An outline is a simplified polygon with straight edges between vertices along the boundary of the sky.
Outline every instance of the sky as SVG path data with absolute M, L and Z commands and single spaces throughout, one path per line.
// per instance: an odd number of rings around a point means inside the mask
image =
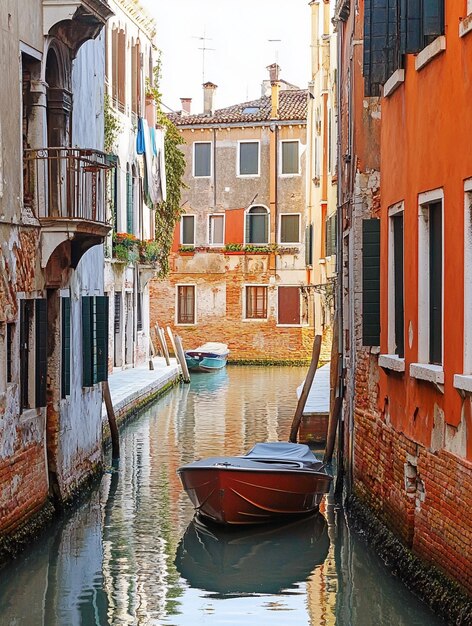
M 201 113 L 203 108 L 202 52 L 203 42 L 199 37 L 207 36 L 205 47 L 214 49 L 205 52 L 205 81 L 210 81 L 218 85 L 215 95 L 215 107 L 219 108 L 259 98 L 262 80 L 268 78 L 266 67 L 276 60 L 281 68 L 281 78 L 305 89 L 309 80 L 310 8 L 307 0 L 140 0 L 157 21 L 157 45 L 162 51 L 162 83 L 163 103 L 174 110 L 181 110 L 180 97 L 192 97 L 192 113 Z M 272 43 L 268 40 L 282 40 Z

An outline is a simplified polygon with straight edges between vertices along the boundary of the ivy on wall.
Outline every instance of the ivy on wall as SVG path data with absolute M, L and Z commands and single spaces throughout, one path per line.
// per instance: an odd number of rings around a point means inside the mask
M 107 154 L 115 154 L 117 150 L 117 140 L 122 127 L 117 116 L 111 107 L 109 95 L 105 93 L 104 102 L 104 149 Z
M 156 208 L 155 227 L 155 239 L 159 243 L 158 262 L 158 278 L 165 278 L 169 273 L 169 256 L 173 240 L 175 226 L 183 212 L 181 205 L 181 194 L 184 187 L 183 178 L 185 170 L 185 157 L 179 146 L 185 143 L 177 128 L 169 119 L 162 109 L 162 95 L 159 88 L 161 77 L 161 58 L 159 54 L 156 65 L 153 70 L 153 80 L 152 84 L 148 81 L 146 87 L 146 96 L 155 101 L 157 113 L 157 124 L 165 128 L 164 151 L 166 175 L 166 201 L 158 204 Z

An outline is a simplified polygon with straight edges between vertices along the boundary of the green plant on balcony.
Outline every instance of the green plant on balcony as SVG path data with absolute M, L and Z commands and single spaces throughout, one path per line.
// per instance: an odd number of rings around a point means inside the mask
M 109 94 L 105 94 L 104 101 L 104 147 L 106 152 L 110 154 L 116 152 L 118 137 L 122 129 L 122 126 L 116 114 L 112 108 L 110 102 Z
M 114 233 L 112 240 L 112 253 L 114 258 L 120 261 L 130 263 L 136 262 L 140 258 L 139 247 L 139 240 L 133 235 L 129 233 Z
M 161 251 L 161 246 L 157 241 L 153 240 L 146 240 L 141 242 L 139 250 L 140 254 L 140 262 L 145 264 L 154 265 L 158 262 Z
M 179 248 L 179 252 L 184 252 L 182 253 L 191 252 L 195 252 L 195 250 L 194 246 L 180 246 Z
M 241 251 L 243 248 L 242 244 L 234 243 L 229 243 L 224 246 L 225 251 Z

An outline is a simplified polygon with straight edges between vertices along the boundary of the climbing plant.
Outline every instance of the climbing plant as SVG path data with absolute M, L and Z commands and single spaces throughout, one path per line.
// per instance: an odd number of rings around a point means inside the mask
M 185 143 L 177 128 L 162 110 L 162 95 L 160 91 L 161 73 L 161 56 L 159 53 L 153 72 L 153 82 L 147 81 L 145 94 L 155 102 L 157 113 L 157 123 L 165 129 L 164 150 L 166 177 L 166 201 L 159 203 L 156 208 L 155 227 L 155 237 L 160 245 L 157 259 L 159 268 L 158 277 L 165 278 L 169 272 L 169 256 L 172 244 L 175 226 L 183 211 L 181 207 L 181 194 L 184 187 L 183 178 L 185 170 L 185 157 L 179 147 Z
M 115 154 L 117 147 L 117 140 L 122 127 L 116 114 L 111 107 L 109 95 L 105 93 L 104 100 L 104 144 L 105 152 L 109 154 Z

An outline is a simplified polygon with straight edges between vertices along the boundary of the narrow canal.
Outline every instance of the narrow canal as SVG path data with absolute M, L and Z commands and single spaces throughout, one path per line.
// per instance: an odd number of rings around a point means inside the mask
M 284 528 L 263 528 L 231 533 L 208 529 L 192 521 L 193 509 L 175 474 L 179 466 L 201 456 L 242 454 L 258 441 L 287 440 L 296 401 L 295 390 L 303 378 L 304 370 L 293 368 L 230 367 L 216 374 L 194 376 L 191 385 L 176 388 L 128 425 L 122 434 L 122 458 L 117 472 L 108 472 L 93 495 L 48 531 L 21 559 L 0 571 L 0 625 L 5 626 L 118 626 L 125 625 L 200 626 L 315 626 L 335 624 L 341 626 L 432 626 L 441 624 L 429 610 L 386 570 L 369 548 L 348 532 L 342 511 L 331 503 L 323 507 L 323 514 L 295 522 Z

